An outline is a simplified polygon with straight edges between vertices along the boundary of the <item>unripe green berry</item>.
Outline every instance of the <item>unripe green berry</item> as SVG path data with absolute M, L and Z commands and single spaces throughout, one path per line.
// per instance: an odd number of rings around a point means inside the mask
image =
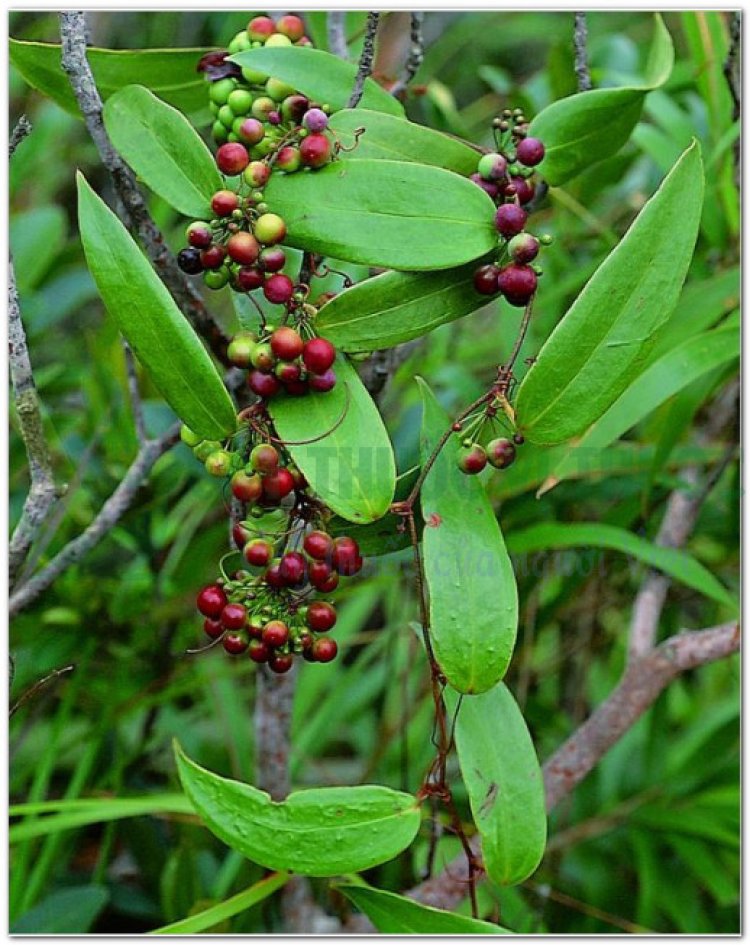
M 253 97 L 250 91 L 243 89 L 235 89 L 228 97 L 227 104 L 235 116 L 243 116 L 247 114 L 253 103 Z
M 252 103 L 251 112 L 254 117 L 260 120 L 267 120 L 269 112 L 276 110 L 276 104 L 273 99 L 267 96 L 260 96 Z
M 212 126 L 211 134 L 215 141 L 220 144 L 225 143 L 228 139 L 228 131 L 226 127 L 222 122 L 217 120 Z
M 205 440 L 193 448 L 193 455 L 201 462 L 205 462 L 209 455 L 216 451 L 221 449 L 221 443 L 217 441 Z
M 218 120 L 226 127 L 227 131 L 230 130 L 235 119 L 235 114 L 229 106 L 226 104 L 221 106 L 217 115 Z
M 209 99 L 220 106 L 226 104 L 229 96 L 236 86 L 235 80 L 229 78 L 225 78 L 211 84 L 209 91 Z
M 293 44 L 291 38 L 279 33 L 275 33 L 268 37 L 265 43 L 266 47 L 273 47 L 292 46 Z
M 279 243 L 283 240 L 286 234 L 286 226 L 284 220 L 276 214 L 268 213 L 263 213 L 256 221 L 254 227 L 254 235 L 260 242 L 267 245 Z
M 221 449 L 213 452 L 209 455 L 205 461 L 205 467 L 209 474 L 216 477 L 224 477 L 230 474 L 232 466 L 232 457 L 230 453 L 225 450 Z
M 191 430 L 188 426 L 183 424 L 180 430 L 180 437 L 183 443 L 184 443 L 193 449 L 203 442 L 203 438 Z
M 276 102 L 280 102 L 287 97 L 295 93 L 295 89 L 287 84 L 278 79 L 272 77 L 267 80 L 265 86 L 265 90 L 268 96 Z
M 212 290 L 217 290 L 223 288 L 229 280 L 230 274 L 227 267 L 223 266 L 219 269 L 208 271 L 204 273 L 203 278 L 205 285 Z
M 268 75 L 258 70 L 247 67 L 243 67 L 241 70 L 243 78 L 251 85 L 263 85 L 268 78 Z

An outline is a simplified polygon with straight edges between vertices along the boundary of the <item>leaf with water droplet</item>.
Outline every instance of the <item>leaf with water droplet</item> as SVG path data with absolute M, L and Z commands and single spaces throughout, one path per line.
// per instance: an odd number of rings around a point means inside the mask
M 271 869 L 292 871 L 310 876 L 329 876 L 368 869 L 394 858 L 412 843 L 419 828 L 421 817 L 417 799 L 409 794 L 378 785 L 308 789 L 294 792 L 281 802 L 276 802 L 266 793 L 250 785 L 221 777 L 201 767 L 187 757 L 175 741 L 177 767 L 183 789 L 207 828 L 225 843 L 254 862 Z

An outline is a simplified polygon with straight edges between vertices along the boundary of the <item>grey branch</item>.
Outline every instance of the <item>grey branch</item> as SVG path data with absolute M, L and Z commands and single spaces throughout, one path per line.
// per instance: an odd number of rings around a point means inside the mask
M 362 52 L 360 56 L 354 87 L 348 103 L 348 108 L 355 108 L 361 100 L 364 90 L 364 83 L 371 74 L 375 52 L 375 41 L 380 14 L 372 11 L 368 13 Z
M 404 92 L 418 71 L 424 59 L 424 45 L 423 28 L 424 14 L 420 12 L 411 12 L 410 17 L 410 44 L 409 55 L 405 67 L 405 74 L 396 84 L 391 91 L 393 95 L 397 96 Z
M 589 91 L 592 87 L 588 64 L 587 41 L 588 36 L 586 16 L 584 12 L 575 12 L 573 43 L 574 41 L 574 65 L 579 92 Z
M 25 114 L 21 115 L 12 132 L 9 143 L 9 157 L 12 157 L 16 149 L 23 139 L 31 133 L 32 126 Z
M 375 351 L 359 369 L 359 373 L 363 383 L 377 403 L 383 394 L 388 383 L 398 369 L 408 358 L 420 344 L 422 340 L 418 339 L 391 348 Z
M 543 766 L 547 809 L 551 810 L 582 781 L 613 745 L 619 741 L 656 700 L 660 694 L 680 673 L 729 656 L 738 651 L 740 635 L 736 622 L 698 631 L 686 631 L 671 637 L 648 654 L 630 664 L 618 685 L 608 697 Z M 449 910 L 454 909 L 467 893 L 466 857 L 462 853 L 447 865 L 440 874 L 412 889 L 407 895 L 421 902 Z M 471 840 L 472 851 L 479 856 L 481 850 L 478 835 Z
M 68 77 L 91 137 L 105 166 L 110 173 L 120 205 L 121 216 L 128 227 L 141 243 L 155 268 L 186 317 L 209 344 L 213 352 L 223 363 L 227 364 L 226 351 L 228 340 L 223 331 L 207 311 L 200 295 L 177 266 L 176 259 L 167 247 L 162 234 L 151 217 L 132 170 L 122 159 L 111 143 L 102 119 L 102 102 L 86 54 L 86 22 L 84 13 L 71 11 L 60 13 L 60 26 L 62 46 L 62 66 Z
M 688 467 L 683 474 L 683 485 L 671 493 L 655 542 L 658 547 L 680 549 L 684 547 L 693 530 L 706 497 L 734 454 L 734 447 L 730 446 L 723 460 L 707 478 L 701 487 L 700 473 L 697 467 Z M 629 633 L 628 650 L 630 659 L 636 659 L 645 655 L 654 647 L 662 612 L 672 580 L 662 572 L 652 571 L 646 576 L 635 598 Z M 710 443 L 728 424 L 732 423 L 738 408 L 739 382 L 734 381 L 712 407 L 711 419 L 699 438 L 703 444 Z
M 344 60 L 348 60 L 348 46 L 345 31 L 345 11 L 340 10 L 327 12 L 327 35 L 329 50 L 332 54 Z
M 10 374 L 18 420 L 29 464 L 30 488 L 24 504 L 21 516 L 11 538 L 9 550 L 9 580 L 12 587 L 37 534 L 57 498 L 58 493 L 55 484 L 50 453 L 44 434 L 40 400 L 33 376 L 25 332 L 22 320 L 12 259 L 9 264 L 8 315 L 8 337 Z
M 63 547 L 59 553 L 40 571 L 19 587 L 11 596 L 9 602 L 9 615 L 14 616 L 38 598 L 66 569 L 86 555 L 112 528 L 133 503 L 141 486 L 155 463 L 179 438 L 179 424 L 175 424 L 167 432 L 157 439 L 149 440 L 142 444 L 133 462 L 117 487 L 103 505 L 96 517 L 80 535 Z

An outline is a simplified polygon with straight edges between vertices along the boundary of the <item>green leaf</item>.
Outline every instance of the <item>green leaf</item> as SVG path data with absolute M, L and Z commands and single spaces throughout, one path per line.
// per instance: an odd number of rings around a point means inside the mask
M 116 798 L 92 798 L 29 803 L 9 806 L 9 816 L 24 816 L 28 818 L 21 823 L 10 826 L 8 833 L 10 842 L 15 843 L 35 837 L 48 835 L 86 825 L 157 813 L 173 813 L 188 814 L 194 811 L 182 794 L 155 794 L 142 797 Z M 45 817 L 31 817 L 38 814 L 49 814 Z
M 11 924 L 9 932 L 13 935 L 45 934 L 52 935 L 81 935 L 89 931 L 109 900 L 109 892 L 105 886 L 92 884 L 67 887 L 56 890 Z
M 269 406 L 279 437 L 284 440 L 294 460 L 310 483 L 314 491 L 334 512 L 351 522 L 365 523 L 374 521 L 384 516 L 393 500 L 396 481 L 395 461 L 391 444 L 378 410 L 354 369 L 343 355 L 339 355 L 335 365 L 337 384 L 330 392 L 302 398 L 282 397 L 272 400 Z
M 118 89 L 136 83 L 143 85 L 189 116 L 203 118 L 209 116 L 206 80 L 196 70 L 196 65 L 202 56 L 213 50 L 209 48 L 122 50 L 114 50 L 89 47 L 86 52 L 101 98 L 105 100 Z M 61 49 L 59 45 L 10 39 L 10 61 L 28 83 L 67 111 L 80 117 L 79 109 L 68 79 L 61 66 Z
M 94 192 L 79 171 L 77 179 L 79 222 L 81 237 L 89 268 L 105 305 L 142 364 L 176 414 L 194 431 L 205 438 L 222 440 L 235 431 L 236 423 L 235 409 L 225 387 L 209 355 L 161 281 L 117 217 Z
M 440 325 L 471 313 L 487 304 L 487 298 L 478 295 L 473 285 L 476 262 L 462 267 L 438 272 L 387 272 L 356 284 L 340 293 L 322 307 L 316 321 L 316 327 L 340 349 L 349 352 L 366 352 L 393 346 L 424 335 Z
M 329 122 L 329 128 L 347 149 L 354 148 L 349 152 L 341 152 L 344 158 L 391 160 L 411 162 L 441 167 L 467 177 L 475 172 L 481 153 L 462 141 L 443 133 L 394 115 L 358 107 L 354 109 L 345 109 L 334 114 Z M 362 134 L 354 135 L 361 129 L 365 129 Z
M 153 935 L 172 934 L 191 935 L 205 931 L 248 909 L 269 897 L 285 885 L 290 877 L 288 873 L 282 871 L 267 877 L 232 897 L 199 912 L 148 933 Z
M 395 893 L 360 884 L 337 884 L 335 888 L 346 896 L 362 912 L 370 919 L 378 932 L 385 934 L 442 935 L 498 934 L 509 933 L 509 930 L 494 924 L 425 905 Z
M 650 540 L 644 539 L 624 529 L 612 525 L 591 523 L 573 524 L 552 522 L 534 525 L 509 535 L 508 546 L 512 554 L 525 554 L 556 549 L 576 547 L 600 547 L 612 549 L 634 557 L 670 576 L 681 583 L 698 591 L 708 597 L 736 611 L 737 603 L 732 594 L 701 564 L 690 554 L 681 550 L 657 546 Z
M 647 202 L 622 240 L 600 266 L 546 342 L 519 389 L 516 404 L 519 425 L 530 442 L 551 446 L 579 434 L 599 418 L 641 372 L 659 331 L 669 317 L 677 301 L 693 252 L 699 225 L 703 193 L 703 175 L 699 147 L 696 141 L 683 155 L 652 198 Z
M 518 622 L 518 598 L 513 569 L 494 513 L 481 483 L 475 478 L 465 476 L 457 466 L 459 439 L 453 435 L 441 450 L 422 487 L 420 497 L 422 513 L 425 524 L 422 537 L 425 575 L 428 588 L 432 643 L 437 661 L 450 684 L 462 693 L 480 693 L 493 687 L 505 674 L 513 652 Z M 420 446 L 422 462 L 426 462 L 451 421 L 426 384 L 419 380 L 423 402 L 423 416 Z
M 456 747 L 462 776 L 467 789 L 473 818 L 481 837 L 483 862 L 489 878 L 500 885 L 512 885 L 522 882 L 536 870 L 544 854 L 546 839 L 546 815 L 543 777 L 526 723 L 510 691 L 502 683 L 490 691 L 461 701 L 455 728 Z M 456 704 L 455 696 L 449 693 L 449 705 Z
M 10 244 L 18 287 L 22 293 L 38 286 L 65 245 L 67 229 L 67 217 L 62 207 L 53 205 L 41 205 L 14 216 L 10 224 Z M 40 239 L 42 233 L 44 238 Z
M 213 194 L 224 185 L 211 153 L 183 114 L 166 104 L 141 85 L 131 85 L 117 92 L 108 99 L 103 110 L 104 123 L 114 146 L 148 187 L 185 216 L 202 219 L 211 214 L 210 201 Z
M 665 83 L 671 72 L 674 61 L 674 49 L 670 35 L 659 14 L 655 14 L 656 27 L 643 86 L 600 89 L 580 93 L 558 100 L 541 111 L 531 122 L 529 133 L 545 143 L 545 157 L 537 170 L 551 186 L 559 186 L 590 167 L 594 163 L 613 155 L 624 145 L 639 120 L 646 94 Z
M 192 762 L 174 742 L 178 771 L 183 787 L 205 824 L 219 839 L 251 860 L 270 869 L 289 870 L 306 875 L 327 876 L 364 870 L 392 859 L 410 845 L 418 832 L 421 818 L 417 800 L 411 795 L 376 785 L 311 789 L 293 792 L 282 802 L 273 802 L 268 794 L 246 784 L 220 777 Z
M 242 67 L 248 67 L 276 77 L 317 102 L 328 105 L 334 110 L 346 108 L 353 89 L 357 70 L 357 64 L 345 61 L 327 52 L 310 47 L 270 47 L 253 49 L 235 54 L 228 58 Z M 363 108 L 386 112 L 397 116 L 403 115 L 403 106 L 372 78 L 365 79 L 363 95 L 360 103 Z
M 542 491 L 546 490 L 568 476 L 578 462 L 576 454 L 579 449 L 586 449 L 588 463 L 591 450 L 606 448 L 667 400 L 704 375 L 739 358 L 740 352 L 739 325 L 702 333 L 688 339 L 651 364 L 570 450 L 563 462 L 553 472 L 549 482 Z
M 272 176 L 265 190 L 268 206 L 286 220 L 288 231 L 287 242 L 294 246 L 354 263 L 403 270 L 446 269 L 486 255 L 496 244 L 496 232 L 493 224 L 494 206 L 487 194 L 469 180 L 446 170 L 412 163 L 366 159 L 336 160 L 318 171 Z

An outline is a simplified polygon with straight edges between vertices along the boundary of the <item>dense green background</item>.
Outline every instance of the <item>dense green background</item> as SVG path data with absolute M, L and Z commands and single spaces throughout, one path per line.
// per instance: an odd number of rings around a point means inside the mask
M 219 652 L 185 656 L 201 639 L 192 601 L 196 588 L 213 577 L 227 537 L 222 496 L 183 445 L 162 458 L 132 509 L 101 545 L 13 623 L 14 698 L 49 670 L 74 661 L 77 670 L 21 710 L 12 722 L 10 789 L 13 802 L 98 794 L 139 795 L 177 789 L 170 740 L 178 734 L 187 754 L 216 771 L 253 781 L 252 668 Z M 549 852 L 534 879 L 514 890 L 481 889 L 483 913 L 516 930 L 569 933 L 738 931 L 738 663 L 735 657 L 682 677 L 552 817 Z M 24 111 L 35 126 L 11 167 L 11 241 L 29 342 L 59 480 L 69 483 L 66 497 L 47 523 L 32 557 L 41 564 L 87 525 L 127 468 L 137 445 L 127 402 L 122 348 L 85 269 L 76 230 L 74 173 L 77 166 L 107 199 L 111 189 L 82 123 L 33 91 L 11 70 L 11 123 Z M 682 307 L 686 319 L 713 311 L 712 325 L 737 308 L 738 202 L 732 179 L 731 103 L 721 70 L 728 26 L 719 13 L 702 32 L 695 13 L 665 17 L 678 51 L 675 69 L 665 88 L 649 96 L 642 121 L 622 152 L 554 193 L 534 222 L 556 238 L 545 258 L 535 324 L 523 354 L 530 357 L 692 136 L 700 138 L 708 171 L 707 208 Z M 337 636 L 345 658 L 329 666 L 303 668 L 295 708 L 293 780 L 299 786 L 374 781 L 414 791 L 432 758 L 427 672 L 407 622 L 415 618 L 406 555 L 379 560 L 338 596 L 343 609 Z M 11 910 L 19 931 L 144 931 L 185 916 L 198 902 L 224 898 L 263 875 L 186 817 L 144 816 L 18 843 L 12 851 Z M 519 641 L 507 681 L 524 711 L 544 759 L 613 687 L 621 671 L 631 607 L 645 567 L 613 551 L 586 549 L 516 556 L 522 614 Z M 492 115 L 507 104 L 524 106 L 530 115 L 574 89 L 570 13 L 444 14 L 426 17 L 425 94 L 408 105 L 411 117 L 484 143 Z M 539 522 L 604 522 L 651 538 L 687 454 L 712 463 L 721 449 L 697 447 L 696 429 L 706 421 L 706 405 L 732 376 L 732 367 L 672 398 L 625 436 L 628 462 L 615 474 L 570 479 L 537 502 L 538 452 L 523 453 L 512 474 L 491 479 L 506 536 Z M 510 350 L 519 313 L 492 305 L 479 314 L 440 328 L 419 345 L 388 389 L 382 405 L 402 471 L 416 462 L 420 412 L 414 372 L 425 376 L 448 410 L 459 409 L 486 388 L 494 365 Z M 221 45 L 248 21 L 245 13 L 93 13 L 92 42 L 111 48 Z M 730 588 L 738 587 L 738 466 L 728 467 L 704 507 L 688 550 Z M 595 85 L 622 83 L 640 71 L 653 24 L 646 13 L 589 14 L 591 67 Z M 729 617 L 724 607 L 676 584 L 663 614 L 661 634 L 711 625 Z M 367 877 L 381 888 L 402 889 L 417 879 L 426 855 L 426 832 L 410 851 Z M 27 487 L 26 457 L 12 416 L 10 442 L 11 522 L 17 520 Z M 57 20 L 52 14 L 14 13 L 10 22 L 14 38 L 57 40 Z M 276 928 L 275 906 L 262 903 L 221 930 L 258 933 Z M 156 198 L 151 208 L 174 248 L 180 248 L 183 221 Z M 149 429 L 162 430 L 172 417 L 143 377 Z M 225 291 L 209 300 L 231 330 L 231 309 Z M 343 907 L 322 880 L 315 887 L 329 910 Z M 438 865 L 458 851 L 455 839 L 440 841 Z M 466 793 L 457 781 L 455 793 L 468 818 Z M 68 886 L 89 887 L 70 904 Z M 663 461 L 652 466 L 653 446 L 662 446 Z M 363 15 L 351 15 L 355 34 Z

